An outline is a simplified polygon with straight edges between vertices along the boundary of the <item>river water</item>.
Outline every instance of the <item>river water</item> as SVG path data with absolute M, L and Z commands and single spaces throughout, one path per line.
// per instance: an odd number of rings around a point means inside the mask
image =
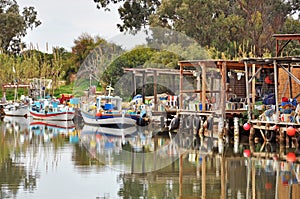
M 98 128 L 86 126 L 80 127 L 72 123 L 64 124 L 57 123 L 53 124 L 34 121 L 24 118 L 3 117 L 0 124 L 0 198 L 41 199 L 63 199 L 70 198 L 74 199 L 105 198 L 224 198 L 300 198 L 300 166 L 298 162 L 289 162 L 277 155 L 275 146 L 274 152 L 264 149 L 262 144 L 257 146 L 256 156 L 245 157 L 242 155 L 248 147 L 247 144 L 239 143 L 239 150 L 234 152 L 233 145 L 226 146 L 222 155 L 216 153 L 214 149 L 215 144 L 213 139 L 206 138 L 201 146 L 201 151 L 192 149 L 188 144 L 192 142 L 185 136 L 157 133 L 156 129 L 142 128 L 129 128 L 122 130 L 123 136 L 111 136 L 117 129 Z

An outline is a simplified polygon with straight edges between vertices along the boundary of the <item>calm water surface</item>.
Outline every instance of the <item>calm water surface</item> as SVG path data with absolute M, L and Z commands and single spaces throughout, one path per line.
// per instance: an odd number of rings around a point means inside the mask
M 257 149 L 268 158 L 245 158 L 241 149 L 239 153 L 233 153 L 231 147 L 226 148 L 226 156 L 211 155 L 210 151 L 213 147 L 214 140 L 206 140 L 203 144 L 201 152 L 188 149 L 190 141 L 185 137 L 174 136 L 156 134 L 154 130 L 144 129 L 124 129 L 124 136 L 110 136 L 116 129 L 96 128 L 87 126 L 77 127 L 71 123 L 46 124 L 23 118 L 15 118 L 5 117 L 1 122 L 0 138 L 1 142 L 0 149 L 0 198 L 52 199 L 59 198 L 157 198 L 300 198 L 300 167 L 298 163 L 290 163 L 280 159 L 278 160 L 270 153 L 265 153 L 261 148 Z M 132 136 L 127 136 L 126 133 L 132 133 Z

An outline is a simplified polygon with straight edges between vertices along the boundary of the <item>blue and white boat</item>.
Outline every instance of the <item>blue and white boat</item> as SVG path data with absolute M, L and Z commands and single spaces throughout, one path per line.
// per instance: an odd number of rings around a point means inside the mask
M 75 111 L 73 108 L 63 104 L 60 104 L 58 101 L 45 99 L 46 100 L 37 101 L 29 107 L 29 111 L 31 116 L 35 119 L 44 120 L 53 120 L 60 121 L 58 120 L 68 121 L 73 119 L 75 115 Z
M 136 112 L 131 112 L 126 110 L 122 110 L 122 98 L 121 98 L 117 96 L 107 96 L 104 95 L 96 97 L 96 104 L 93 105 L 89 104 L 83 104 L 81 109 L 81 113 L 84 123 L 90 125 L 135 125 L 137 120 L 139 116 Z

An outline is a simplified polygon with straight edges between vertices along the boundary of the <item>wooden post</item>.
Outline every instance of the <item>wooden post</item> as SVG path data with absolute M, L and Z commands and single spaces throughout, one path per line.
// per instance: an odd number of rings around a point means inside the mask
M 180 83 L 179 88 L 180 92 L 179 101 L 179 109 L 183 109 L 183 91 L 182 93 L 183 89 L 183 67 L 184 66 L 180 65 Z
M 246 91 L 247 105 L 248 121 L 248 123 L 251 119 L 251 108 L 250 104 L 249 91 L 249 87 L 248 78 L 249 80 L 248 75 L 248 68 L 246 60 L 244 63 L 245 67 L 245 75 L 246 87 Z M 250 137 L 249 138 L 250 140 Z
M 202 85 L 202 97 L 201 95 L 202 102 L 201 100 L 202 104 L 202 110 L 204 110 L 205 112 L 206 108 L 206 66 L 202 64 L 201 67 L 202 65 L 202 83 L 201 81 Z
M 143 74 L 142 77 L 142 91 L 143 103 L 145 103 L 145 99 L 146 89 L 146 79 L 147 75 L 146 77 L 146 72 L 141 73 Z
M 226 100 L 226 85 L 227 77 L 226 62 L 223 62 L 222 65 L 221 75 L 222 79 L 221 88 L 221 99 L 220 103 L 221 111 L 221 116 L 223 119 L 224 120 L 226 116 L 225 112 Z
M 280 149 L 279 151 L 281 157 L 285 152 L 286 144 L 286 136 L 285 131 L 281 128 L 279 128 L 279 136 L 280 136 L 279 138 Z
M 292 88 L 292 84 L 291 77 L 288 73 L 289 87 L 289 94 L 290 98 L 293 98 Z M 288 66 L 288 70 L 291 74 L 291 67 L 289 63 Z
M 275 95 L 276 109 L 276 113 L 275 111 L 276 117 L 276 121 L 274 122 L 278 123 L 279 119 L 279 112 L 278 97 L 278 76 L 277 71 L 278 73 L 276 60 L 273 61 L 274 69 L 274 75 L 275 91 Z
M 252 64 L 252 78 L 253 76 L 252 83 L 252 110 L 254 110 L 255 104 L 256 89 L 255 86 L 255 79 L 254 75 L 255 77 L 255 71 L 256 73 L 255 68 L 255 64 Z M 251 116 L 254 117 L 254 116 L 255 115 Z M 254 119 L 253 117 L 252 119 Z
M 249 138 L 249 142 L 253 142 L 254 141 L 255 131 L 255 130 L 253 126 L 251 126 L 250 131 Z
M 132 97 L 136 96 L 136 81 L 135 72 L 132 72 Z
M 158 106 L 157 101 L 158 103 L 157 96 L 157 71 L 154 71 L 153 81 L 154 91 L 154 98 L 155 110 L 157 111 L 158 110 Z

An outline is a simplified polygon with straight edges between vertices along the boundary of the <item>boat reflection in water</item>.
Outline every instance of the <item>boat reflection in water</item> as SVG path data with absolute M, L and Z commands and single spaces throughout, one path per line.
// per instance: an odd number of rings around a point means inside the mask
M 29 129 L 28 128 L 29 124 L 30 124 L 31 118 L 27 117 L 20 117 L 8 116 L 4 116 L 3 121 L 5 124 L 4 128 L 8 130 L 14 130 L 14 132 L 22 132 Z
M 75 132 L 75 125 L 73 121 L 57 121 L 35 120 L 31 120 L 29 128 L 30 128 L 30 132 L 37 136 L 42 135 L 44 139 L 44 141 L 49 141 L 54 137 L 58 136 L 62 136 L 69 137 L 71 143 L 72 142 L 78 142 L 78 136 Z
M 116 169 L 128 172 L 139 173 L 150 172 L 165 167 L 178 159 L 179 149 L 177 143 L 168 137 L 160 137 L 152 134 L 152 131 L 136 126 L 128 128 L 109 128 L 84 125 L 80 134 L 80 142 L 87 150 L 90 154 L 92 158 L 96 159 L 100 162 Z

